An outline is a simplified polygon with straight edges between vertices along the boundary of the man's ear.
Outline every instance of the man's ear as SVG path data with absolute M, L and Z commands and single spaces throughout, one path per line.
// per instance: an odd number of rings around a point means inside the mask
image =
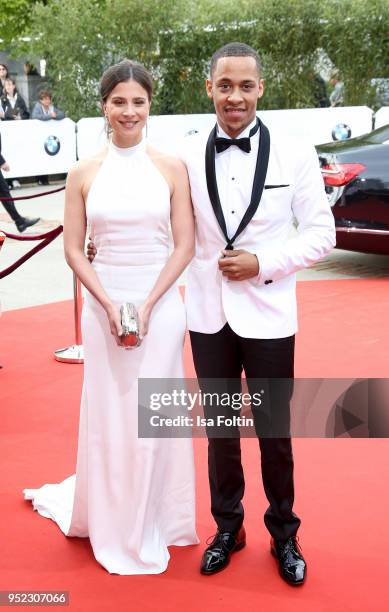
M 207 95 L 209 98 L 213 98 L 212 89 L 212 81 L 208 79 L 206 79 L 205 83 Z
M 265 84 L 264 79 L 260 79 L 259 83 L 258 94 L 258 99 L 259 99 L 263 96 L 264 92 Z

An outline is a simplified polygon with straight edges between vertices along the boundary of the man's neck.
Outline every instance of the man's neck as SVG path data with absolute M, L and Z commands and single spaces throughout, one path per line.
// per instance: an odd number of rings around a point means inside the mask
M 218 120 L 217 123 L 217 127 L 218 135 L 223 137 L 232 138 L 240 138 L 240 137 L 248 135 L 252 128 L 256 125 L 257 117 L 255 116 L 249 123 L 236 134 L 232 136 L 232 135 L 225 130 L 220 124 Z

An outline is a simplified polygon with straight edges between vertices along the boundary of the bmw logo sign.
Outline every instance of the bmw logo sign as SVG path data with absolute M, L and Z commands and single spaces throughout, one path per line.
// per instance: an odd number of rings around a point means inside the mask
M 332 136 L 333 140 L 338 141 L 340 141 L 348 139 L 351 137 L 351 129 L 348 125 L 343 123 L 340 123 L 336 125 L 332 131 Z
M 52 135 L 48 136 L 44 144 L 44 148 L 47 154 L 51 156 L 55 155 L 59 152 L 60 148 L 60 142 L 58 138 L 55 136 Z

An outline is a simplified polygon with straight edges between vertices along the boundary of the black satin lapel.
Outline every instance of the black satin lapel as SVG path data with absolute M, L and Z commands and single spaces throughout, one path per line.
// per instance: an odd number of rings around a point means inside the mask
M 270 134 L 268 128 L 258 119 L 260 127 L 260 136 L 258 152 L 251 199 L 250 204 L 247 209 L 231 242 L 233 242 L 236 238 L 248 225 L 258 208 L 263 191 L 267 172 L 270 150 Z
M 209 135 L 206 147 L 205 160 L 205 166 L 207 186 L 209 197 L 218 223 L 228 243 L 229 243 L 229 238 L 228 238 L 226 225 L 220 201 L 217 185 L 215 165 L 215 147 L 216 125 Z

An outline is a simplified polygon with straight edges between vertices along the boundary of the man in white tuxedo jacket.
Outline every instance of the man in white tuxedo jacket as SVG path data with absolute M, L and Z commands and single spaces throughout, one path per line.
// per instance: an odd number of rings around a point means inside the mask
M 186 296 L 187 313 L 195 367 L 203 391 L 216 391 L 212 379 L 224 380 L 226 385 L 218 390 L 239 391 L 241 374 L 244 369 L 251 395 L 256 391 L 255 378 L 292 379 L 294 372 L 294 336 L 297 330 L 295 273 L 324 257 L 335 244 L 334 221 L 325 193 L 317 156 L 314 147 L 290 141 L 284 134 L 270 133 L 256 117 L 257 102 L 264 90 L 259 57 L 253 49 L 242 43 L 229 43 L 212 56 L 210 77 L 206 84 L 208 96 L 213 99 L 217 116 L 217 125 L 211 134 L 188 136 L 183 159 L 188 169 L 196 221 L 196 252 L 189 269 Z M 277 437 L 262 436 L 260 427 L 256 428 L 260 443 L 263 485 L 270 505 L 265 514 L 265 523 L 271 535 L 271 551 L 278 561 L 281 576 L 291 585 L 301 585 L 305 580 L 306 564 L 295 537 L 301 521 L 292 510 L 294 497 L 292 447 L 288 433 L 290 392 L 279 397 L 275 409 L 280 411 L 282 424 Z M 209 433 L 209 474 L 212 513 L 217 525 L 217 534 L 202 556 L 201 569 L 202 574 L 212 574 L 226 568 L 232 553 L 245 546 L 242 499 L 244 491 L 244 477 L 241 462 L 239 430 L 230 437 L 220 438 Z M 214 417 L 213 409 L 205 408 L 206 416 Z M 231 416 L 234 411 L 228 407 L 225 412 Z

